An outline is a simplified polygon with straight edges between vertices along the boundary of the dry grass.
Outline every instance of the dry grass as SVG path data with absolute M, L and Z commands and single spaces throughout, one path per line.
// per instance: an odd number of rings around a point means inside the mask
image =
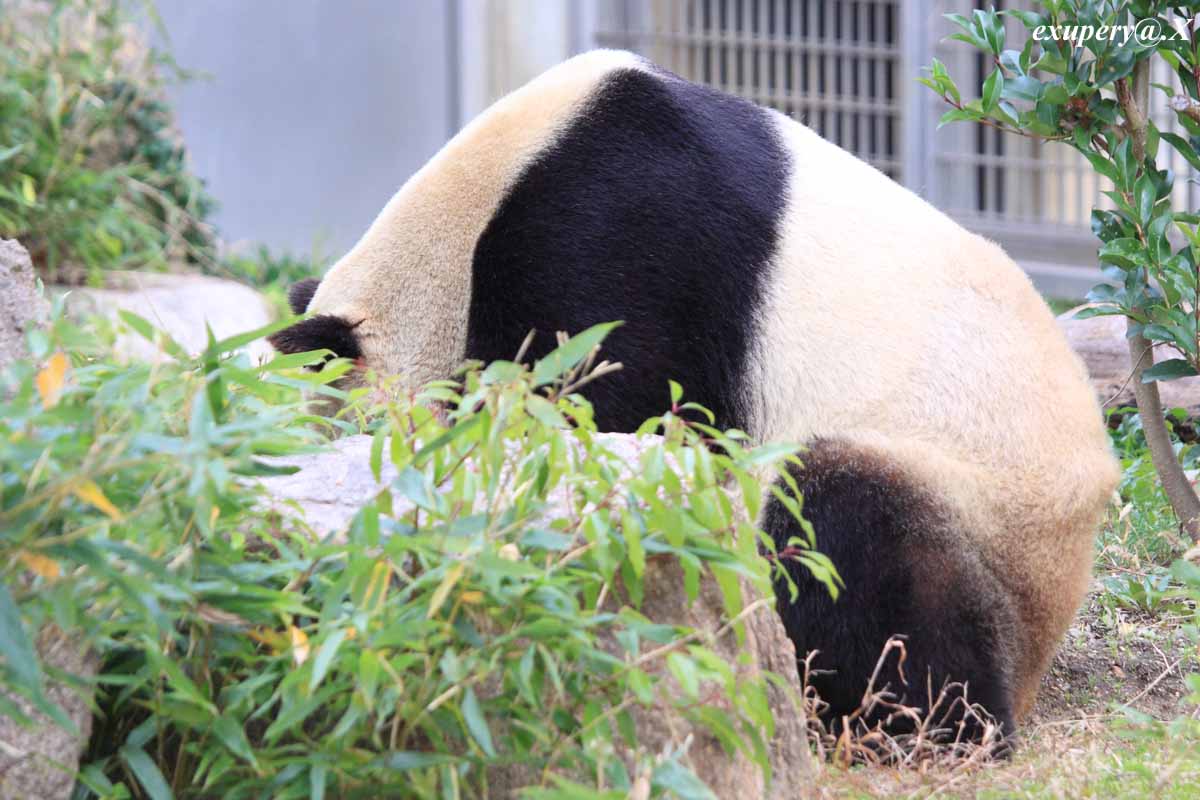
M 879 675 L 889 657 L 896 652 L 901 679 L 905 679 L 903 667 L 908 655 L 902 637 L 893 637 L 884 646 L 858 708 L 840 719 L 836 727 L 823 724 L 820 717 L 827 708 L 809 681 L 813 652 L 805 659 L 802 681 L 811 744 L 820 761 L 837 765 L 844 769 L 859 765 L 913 769 L 941 768 L 952 771 L 991 761 L 1008 750 L 998 725 L 983 708 L 969 703 L 966 687 L 952 682 L 935 691 L 932 685 L 926 686 L 927 700 L 923 708 L 901 704 L 887 685 L 878 685 Z M 913 732 L 893 736 L 884 728 L 905 720 L 911 724 Z M 963 739 L 966 722 L 984 732 L 978 742 Z M 866 720 L 880 720 L 870 725 Z

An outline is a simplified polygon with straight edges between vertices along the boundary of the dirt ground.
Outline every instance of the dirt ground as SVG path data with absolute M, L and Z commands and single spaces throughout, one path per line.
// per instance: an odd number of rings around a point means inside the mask
M 798 796 L 829 798 L 937 797 L 1002 798 L 1152 797 L 1156 800 L 1200 797 L 1200 740 L 1171 734 L 1148 742 L 1140 741 L 1128 721 L 1140 713 L 1162 721 L 1178 719 L 1188 711 L 1185 675 L 1200 670 L 1197 647 L 1183 628 L 1183 615 L 1160 609 L 1152 614 L 1120 607 L 1106 598 L 1098 578 L 1091 596 L 1068 633 L 1043 684 L 1033 716 L 1022 726 L 1015 755 L 1009 760 L 912 769 L 820 765 L 815 788 Z
M 1099 601 L 1100 591 L 1094 591 L 1065 637 L 1053 664 L 1043 681 L 1034 715 L 1027 725 L 1034 726 L 1111 712 L 1114 703 L 1126 705 L 1159 719 L 1172 719 L 1183 710 L 1180 702 L 1188 693 L 1183 676 L 1198 669 L 1196 648 L 1181 627 L 1179 617 L 1168 613 L 1152 615 L 1107 608 Z

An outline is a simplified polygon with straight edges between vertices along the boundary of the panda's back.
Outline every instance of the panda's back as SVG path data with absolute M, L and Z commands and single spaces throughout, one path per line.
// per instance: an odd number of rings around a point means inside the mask
M 552 347 L 554 334 L 620 318 L 626 323 L 606 341 L 605 355 L 625 368 L 591 387 L 602 427 L 628 431 L 669 405 L 668 378 L 680 381 L 689 397 L 716 411 L 719 424 L 744 428 L 760 438 L 802 440 L 853 426 L 907 432 L 975 461 L 1073 441 L 1097 453 L 1105 438 L 1080 367 L 1023 272 L 998 248 L 966 230 L 905 188 L 790 118 L 664 72 L 629 53 L 596 50 L 557 66 L 483 112 L 403 186 L 355 248 L 333 267 L 308 308 L 363 323 L 357 328 L 366 362 L 422 381 L 447 375 L 465 358 L 511 358 L 531 329 L 539 332 L 533 355 Z

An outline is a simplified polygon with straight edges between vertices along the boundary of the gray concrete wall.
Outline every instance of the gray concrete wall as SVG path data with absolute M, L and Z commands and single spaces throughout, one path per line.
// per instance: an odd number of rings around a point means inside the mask
M 394 191 L 444 143 L 458 125 L 457 3 L 446 0 L 157 0 L 172 55 L 181 66 L 210 75 L 172 90 L 175 108 L 196 169 L 221 205 L 215 221 L 226 241 L 247 240 L 306 255 L 319 242 L 327 255 L 338 256 L 358 238 Z

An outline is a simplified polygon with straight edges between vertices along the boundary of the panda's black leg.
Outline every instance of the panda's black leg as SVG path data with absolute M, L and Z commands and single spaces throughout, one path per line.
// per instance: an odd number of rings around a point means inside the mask
M 890 637 L 904 636 L 904 661 L 896 648 L 883 662 L 873 689 L 887 688 L 901 704 L 927 710 L 946 683 L 966 684 L 966 700 L 982 706 L 999 722 L 1006 736 L 1014 731 L 1008 646 L 1016 623 L 1011 602 L 997 579 L 982 565 L 968 531 L 958 529 L 953 514 L 884 455 L 840 440 L 817 440 L 800 456 L 806 466 L 792 469 L 803 499 L 803 514 L 815 529 L 817 549 L 830 557 L 845 584 L 837 600 L 795 559 L 783 563 L 800 591 L 793 601 L 782 578 L 776 584 L 778 610 L 800 658 L 817 649 L 810 682 L 828 707 L 825 720 L 834 725 L 860 707 L 869 680 Z M 964 712 L 961 689 L 951 688 L 933 716 L 945 719 L 951 732 L 961 723 L 963 740 L 980 740 L 984 730 L 978 720 Z M 781 503 L 772 496 L 764 509 L 763 526 L 781 550 L 793 536 L 803 536 L 798 525 Z M 912 721 L 903 716 L 887 720 L 889 709 L 880 707 L 863 720 L 870 725 L 881 721 L 892 735 L 912 732 Z

